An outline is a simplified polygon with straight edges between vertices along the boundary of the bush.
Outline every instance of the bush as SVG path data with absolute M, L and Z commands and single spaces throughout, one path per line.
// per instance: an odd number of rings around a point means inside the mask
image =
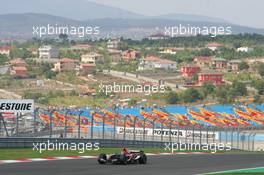
M 48 104 L 49 103 L 49 99 L 46 97 L 42 97 L 38 99 L 37 102 L 41 104 Z
M 179 102 L 179 98 L 177 93 L 176 92 L 172 92 L 172 91 L 168 93 L 166 97 L 166 100 L 168 104 L 177 104 Z
M 202 99 L 202 96 L 198 90 L 193 88 L 192 88 L 185 90 L 181 95 L 181 100 L 182 98 L 183 102 L 189 103 L 194 102 L 198 100 Z

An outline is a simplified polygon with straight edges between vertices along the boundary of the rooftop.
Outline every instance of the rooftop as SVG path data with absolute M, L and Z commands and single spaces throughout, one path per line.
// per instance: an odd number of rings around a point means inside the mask
M 10 46 L 0 46 L 0 50 L 2 51 L 6 51 L 11 50 L 12 47 Z
M 71 63 L 78 62 L 78 60 L 74 60 L 69 58 L 62 58 L 62 59 L 58 61 L 61 63 Z
M 13 70 L 18 71 L 27 71 L 27 69 L 28 68 L 24 67 L 20 66 L 22 67 L 13 67 Z

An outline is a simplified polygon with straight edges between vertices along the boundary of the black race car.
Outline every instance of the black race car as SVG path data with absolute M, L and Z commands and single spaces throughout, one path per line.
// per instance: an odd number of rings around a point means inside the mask
M 103 154 L 103 153 L 99 155 L 98 159 L 98 163 L 101 164 L 108 164 L 106 163 L 115 164 L 146 164 L 147 162 L 147 158 L 146 154 L 142 151 L 132 151 L 127 154 L 115 154 L 109 155 Z

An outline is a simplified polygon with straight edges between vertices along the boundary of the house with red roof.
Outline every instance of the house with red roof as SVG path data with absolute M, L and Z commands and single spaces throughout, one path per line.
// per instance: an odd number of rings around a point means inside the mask
M 212 68 L 217 69 L 226 69 L 227 67 L 227 60 L 222 58 L 216 58 L 212 59 Z
M 15 58 L 17 59 L 13 59 L 10 61 L 9 62 L 11 66 L 20 67 L 25 67 L 26 65 L 25 59 L 24 61 L 22 58 Z
M 23 66 L 19 66 L 17 67 L 12 67 L 12 68 L 10 72 L 11 75 L 15 77 L 24 78 L 26 78 L 28 75 L 27 68 Z
M 69 58 L 64 58 L 58 61 L 58 62 L 54 64 L 54 71 L 58 72 L 71 71 L 75 71 L 77 66 L 78 61 L 79 62 L 78 60 L 74 60 Z
M 89 50 L 92 46 L 88 44 L 77 44 L 73 46 L 72 45 L 70 49 L 76 51 L 82 51 Z
M 122 58 L 124 61 L 128 61 L 138 59 L 141 57 L 141 53 L 138 51 L 131 49 L 129 49 L 123 52 L 122 53 Z
M 218 48 L 222 46 L 221 44 L 214 42 L 212 43 L 208 43 L 206 46 L 207 48 L 213 51 L 217 50 Z
M 211 82 L 215 85 L 217 86 L 222 85 L 224 84 L 223 75 L 221 72 L 219 72 L 207 70 L 208 71 L 204 71 L 198 74 L 198 84 L 201 85 L 202 85 L 207 82 Z
M 200 68 L 198 65 L 190 64 L 185 64 L 187 65 L 183 65 L 181 68 L 181 70 L 182 76 L 187 77 L 191 77 L 195 75 L 199 72 L 200 72 L 201 69 Z
M 10 52 L 12 48 L 12 46 L 0 46 L 0 54 L 6 55 L 9 56 L 10 54 Z

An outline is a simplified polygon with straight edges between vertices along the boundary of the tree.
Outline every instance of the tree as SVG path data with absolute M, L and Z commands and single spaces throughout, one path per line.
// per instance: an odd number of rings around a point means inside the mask
M 202 90 L 205 96 L 206 96 L 210 94 L 214 93 L 215 89 L 215 85 L 211 82 L 205 82 L 202 87 Z
M 264 75 L 264 63 L 260 63 L 262 64 L 259 64 L 258 69 L 259 74 L 263 77 Z
M 232 85 L 228 93 L 229 95 L 234 96 L 244 96 L 248 94 L 247 89 L 245 84 L 240 82 L 235 81 Z
M 69 39 L 68 41 L 68 35 L 63 33 L 61 33 L 60 35 L 59 33 L 59 38 L 62 42 L 64 44 L 68 43 Z
M 133 106 L 137 104 L 137 99 L 133 98 L 128 102 L 129 107 L 130 106 Z
M 202 49 L 199 54 L 199 55 L 204 56 L 212 56 L 213 55 L 213 51 L 207 48 L 203 49 Z
M 229 92 L 232 89 L 228 86 L 224 87 L 218 87 L 216 90 L 215 94 L 217 98 L 217 101 L 222 104 L 228 103 L 232 103 L 234 100 L 234 96 L 232 96 L 232 92 L 230 95 Z
M 166 100 L 168 104 L 177 104 L 179 102 L 179 98 L 177 93 L 172 91 L 168 93 L 166 97 Z
M 49 70 L 45 72 L 44 71 L 45 78 L 49 79 L 53 79 L 51 78 L 56 77 L 57 73 L 53 71 Z
M 261 104 L 263 103 L 263 100 L 260 95 L 255 95 L 254 98 L 254 103 Z
M 246 62 L 241 62 L 241 64 L 240 62 L 238 66 L 239 70 L 246 70 L 250 67 L 249 66 Z
M 258 90 L 258 94 L 260 95 L 264 95 L 264 81 L 262 80 L 257 80 L 253 82 L 253 86 Z
M 1 65 L 5 64 L 8 60 L 8 57 L 6 55 L 2 54 L 0 54 L 0 65 Z
M 188 88 L 190 89 L 185 90 L 181 95 L 182 100 L 185 102 L 189 103 L 194 102 L 201 99 L 201 95 L 198 90 L 193 88 Z

